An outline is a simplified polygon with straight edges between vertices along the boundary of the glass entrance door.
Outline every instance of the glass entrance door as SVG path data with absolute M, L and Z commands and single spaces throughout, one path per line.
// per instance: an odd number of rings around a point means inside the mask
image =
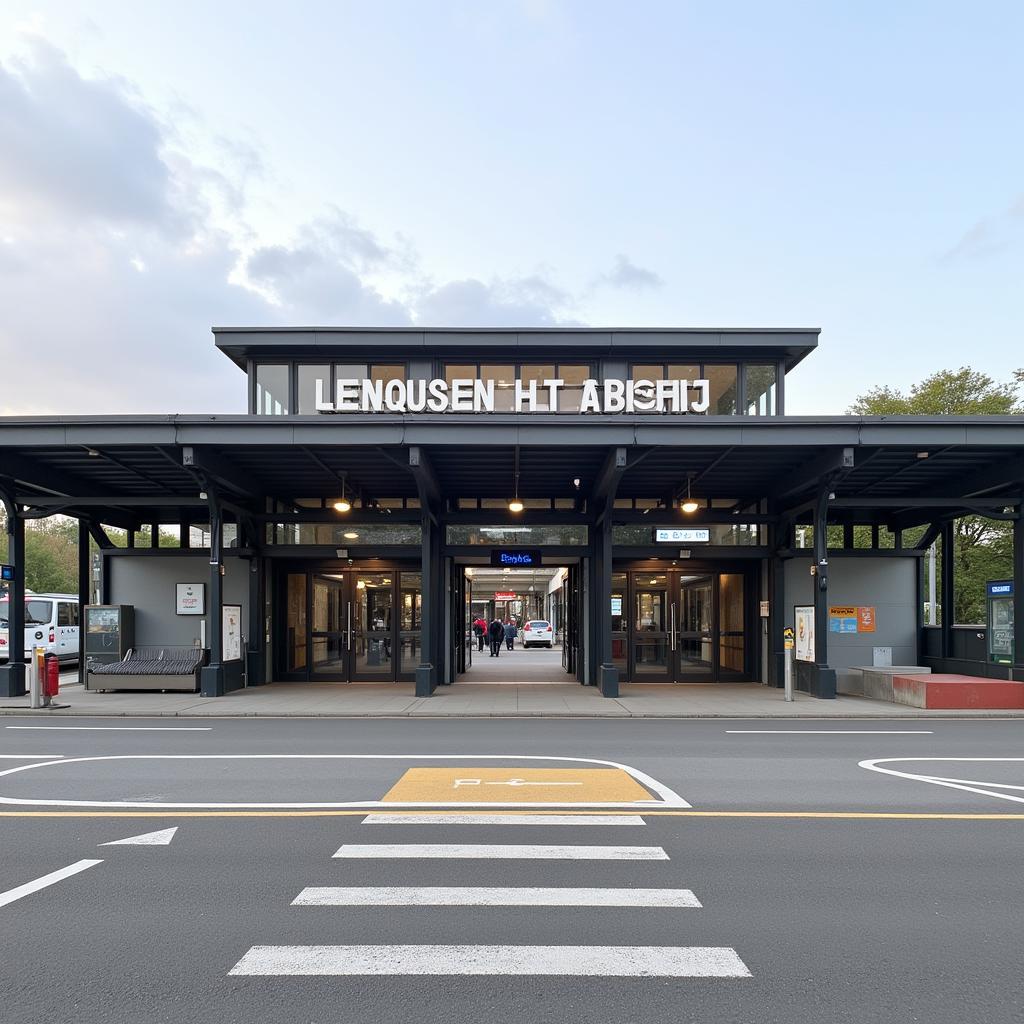
M 707 683 L 750 680 L 753 676 L 753 660 L 746 623 L 751 614 L 747 597 L 751 591 L 746 572 L 699 572 L 634 570 L 628 573 L 613 573 L 611 620 L 614 661 L 618 647 L 628 646 L 628 663 L 619 665 L 624 677 L 636 683 Z M 629 620 L 617 615 L 619 599 L 625 608 L 628 596 Z
M 680 577 L 680 613 L 676 643 L 677 659 L 675 677 L 678 681 L 695 682 L 714 682 L 714 628 L 713 601 L 714 579 L 711 575 L 691 577 L 684 575 Z
M 312 574 L 311 581 L 312 599 L 311 604 L 310 631 L 311 671 L 313 677 L 322 680 L 343 681 L 348 679 L 348 656 L 346 624 L 348 605 L 346 578 L 344 573 L 332 574 Z
M 633 682 L 669 682 L 673 677 L 672 652 L 671 648 L 675 629 L 675 602 L 669 600 L 671 574 L 642 574 L 636 574 L 634 581 L 632 626 L 632 648 Z
M 283 643 L 277 645 L 277 674 L 284 680 L 327 682 L 390 682 L 400 679 L 413 679 L 420 655 L 422 598 L 421 573 L 399 570 L 380 572 L 319 570 L 284 572 L 278 593 L 277 620 L 284 625 Z

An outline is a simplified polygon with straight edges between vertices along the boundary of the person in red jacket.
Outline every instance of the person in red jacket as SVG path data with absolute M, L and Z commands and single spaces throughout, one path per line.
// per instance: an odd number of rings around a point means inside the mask
M 482 617 L 478 617 L 472 624 L 473 633 L 478 638 L 478 650 L 482 652 L 484 645 L 485 634 L 487 634 L 488 624 Z

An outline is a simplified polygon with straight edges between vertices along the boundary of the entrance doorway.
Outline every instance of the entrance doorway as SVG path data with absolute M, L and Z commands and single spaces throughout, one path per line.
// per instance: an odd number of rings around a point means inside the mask
M 624 679 L 638 683 L 703 683 L 745 681 L 753 678 L 753 651 L 754 631 L 747 627 L 751 619 L 750 596 L 754 591 L 747 569 L 723 572 L 659 569 L 612 573 L 612 610 L 613 659 Z
M 420 655 L 422 573 L 403 569 L 375 569 L 369 571 L 350 569 L 288 570 L 281 574 L 277 599 L 281 613 L 275 620 L 285 624 L 283 643 L 277 645 L 277 678 L 292 681 L 353 682 L 390 682 L 413 679 Z
M 583 657 L 581 651 L 579 566 L 541 566 L 531 569 L 501 569 L 476 565 L 454 564 L 453 636 L 462 640 L 454 661 L 457 683 L 577 683 L 577 671 Z M 506 627 L 497 654 L 492 654 L 488 629 L 494 620 Z

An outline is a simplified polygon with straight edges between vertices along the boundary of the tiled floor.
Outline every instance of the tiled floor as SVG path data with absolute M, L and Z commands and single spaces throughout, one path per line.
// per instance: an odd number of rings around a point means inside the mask
M 412 684 L 315 684 L 281 683 L 237 691 L 217 700 L 192 694 L 139 692 L 95 693 L 74 685 L 63 687 L 58 703 L 70 706 L 30 712 L 27 698 L 4 699 L 0 714 L 131 716 L 401 717 L 502 716 L 607 717 L 863 718 L 957 717 L 1024 717 L 1022 711 L 927 711 L 851 696 L 821 701 L 799 693 L 787 704 L 781 690 L 750 684 L 688 685 L 684 686 L 624 685 L 619 699 L 603 699 L 595 688 L 576 685 L 485 684 L 459 683 L 439 688 L 431 698 L 416 698 Z

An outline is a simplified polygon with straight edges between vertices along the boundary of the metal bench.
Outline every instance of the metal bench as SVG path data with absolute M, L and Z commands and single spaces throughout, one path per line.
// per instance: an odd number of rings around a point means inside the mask
M 122 661 L 107 663 L 96 663 L 90 660 L 87 664 L 85 688 L 92 691 L 124 690 L 169 690 L 199 692 L 199 672 L 206 659 L 205 649 L 191 646 L 149 646 L 130 649 Z

